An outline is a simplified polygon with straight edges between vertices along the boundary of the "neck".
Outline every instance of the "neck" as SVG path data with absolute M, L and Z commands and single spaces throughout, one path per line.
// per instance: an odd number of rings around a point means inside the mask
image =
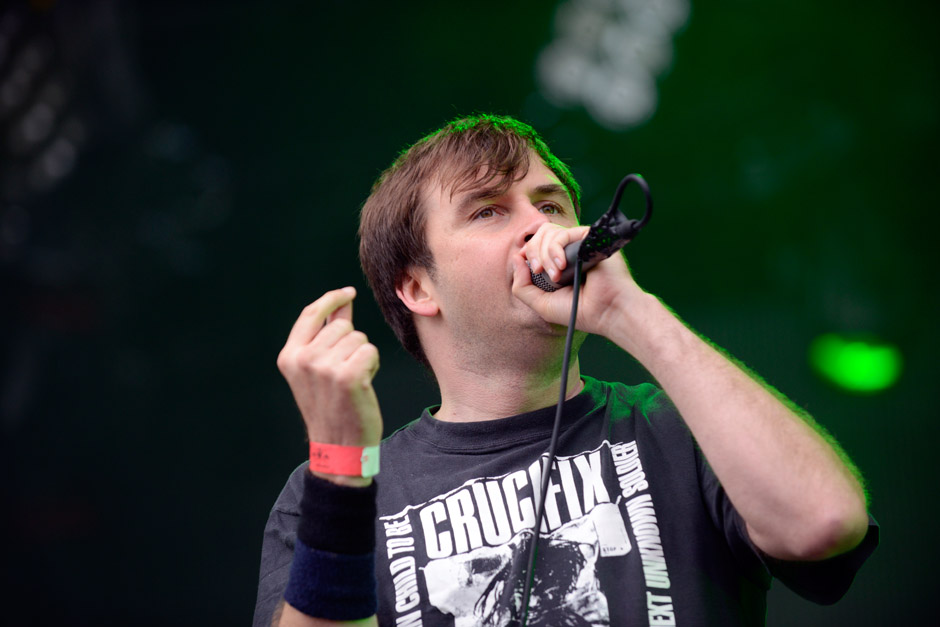
M 441 391 L 441 406 L 434 416 L 439 420 L 457 422 L 472 422 L 502 418 L 554 405 L 558 400 L 561 377 L 560 364 L 544 371 L 536 371 L 521 369 L 504 370 L 489 368 L 475 368 L 465 365 L 457 365 L 449 372 L 435 372 Z M 574 355 L 570 364 L 565 396 L 566 400 L 576 395 L 583 389 L 577 356 Z

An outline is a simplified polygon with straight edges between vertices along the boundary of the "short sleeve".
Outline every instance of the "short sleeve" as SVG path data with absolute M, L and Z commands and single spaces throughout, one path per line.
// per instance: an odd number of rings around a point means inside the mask
M 763 558 L 773 576 L 777 578 L 789 588 L 806 599 L 824 605 L 832 604 L 840 600 L 849 589 L 857 572 L 879 544 L 880 528 L 874 518 L 869 514 L 869 526 L 865 537 L 855 548 L 847 552 L 825 560 L 809 562 L 802 562 L 778 560 L 767 556 Z
M 760 586 L 765 591 L 769 590 L 772 578 L 771 574 L 759 551 L 750 540 L 744 521 L 734 507 L 721 484 L 696 443 L 696 454 L 701 494 L 712 523 L 724 539 L 735 561 L 736 567 L 741 574 Z
M 269 627 L 275 610 L 287 586 L 296 538 L 296 532 L 300 516 L 299 504 L 302 494 L 302 472 L 307 464 L 303 463 L 293 472 L 272 508 L 264 531 L 258 589 L 253 622 L 253 627 Z
M 743 519 L 734 507 L 701 451 L 697 449 L 700 482 L 704 501 L 714 524 L 723 534 L 740 567 L 750 576 L 765 581 L 765 588 L 769 588 L 770 578 L 774 577 L 803 598 L 819 604 L 833 604 L 843 597 L 853 582 L 856 573 L 878 545 L 879 539 L 879 525 L 869 514 L 869 528 L 862 542 L 850 551 L 825 560 L 804 562 L 781 560 L 766 555 L 751 542 Z

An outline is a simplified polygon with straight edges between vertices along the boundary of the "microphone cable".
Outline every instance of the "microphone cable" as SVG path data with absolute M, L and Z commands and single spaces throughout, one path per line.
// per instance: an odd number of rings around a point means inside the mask
M 609 210 L 592 226 L 579 249 L 574 264 L 572 303 L 564 350 L 559 395 L 546 462 L 542 469 L 540 494 L 523 590 L 521 627 L 526 627 L 529 614 L 529 603 L 535 576 L 535 565 L 541 525 L 545 514 L 545 506 L 551 471 L 554 465 L 566 394 L 570 362 L 582 277 L 582 265 L 586 256 L 594 265 L 600 261 L 595 251 L 599 248 L 610 250 L 611 246 L 620 244 L 604 257 L 608 257 L 632 239 L 648 222 L 652 213 L 652 199 L 648 186 L 640 174 L 629 174 L 620 181 Z M 631 182 L 636 182 L 644 192 L 646 203 L 646 211 L 641 221 L 629 221 L 617 210 L 625 187 Z M 630 223 L 630 236 L 615 243 L 611 238 L 609 224 L 617 221 Z M 545 291 L 555 290 L 538 285 Z

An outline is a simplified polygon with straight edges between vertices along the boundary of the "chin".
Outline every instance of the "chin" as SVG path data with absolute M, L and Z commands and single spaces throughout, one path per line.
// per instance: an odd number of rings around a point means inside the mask
M 553 352 L 557 350 L 557 347 L 563 347 L 567 332 L 567 327 L 547 322 L 539 318 L 527 326 L 525 336 L 534 349 L 536 344 L 540 343 L 544 343 L 544 352 Z

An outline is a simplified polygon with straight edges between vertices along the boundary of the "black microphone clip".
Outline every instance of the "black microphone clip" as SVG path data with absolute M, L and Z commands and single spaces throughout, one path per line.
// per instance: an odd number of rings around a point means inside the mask
M 553 281 L 546 272 L 531 275 L 532 283 L 544 291 L 551 292 L 573 283 L 576 262 L 580 259 L 583 273 L 612 255 L 632 240 L 648 222 L 652 213 L 652 198 L 647 184 L 640 174 L 628 174 L 619 184 L 610 207 L 592 226 L 584 239 L 567 245 L 565 249 L 567 264 L 557 281 Z M 628 219 L 618 208 L 623 191 L 630 182 L 636 182 L 643 190 L 646 201 L 646 212 L 641 220 Z

